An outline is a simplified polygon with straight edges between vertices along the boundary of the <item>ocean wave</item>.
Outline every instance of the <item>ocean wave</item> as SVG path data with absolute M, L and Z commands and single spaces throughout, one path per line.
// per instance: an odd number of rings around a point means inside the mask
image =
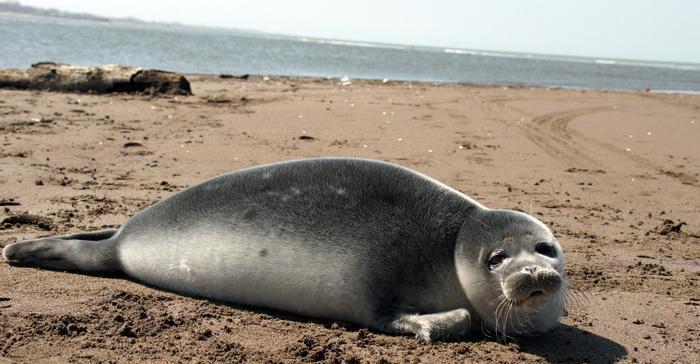
M 295 39 L 304 42 L 322 44 L 327 44 L 343 46 L 359 47 L 372 48 L 393 49 L 406 50 L 411 49 L 414 47 L 400 45 L 377 43 L 365 42 L 353 41 L 341 40 L 321 39 L 300 37 Z
M 700 91 L 684 90 L 656 90 L 652 89 L 650 93 L 667 94 L 676 94 L 695 95 L 700 95 Z
M 598 64 L 605 64 L 603 65 L 612 64 L 617 64 L 618 62 L 614 60 L 596 59 L 594 62 Z
M 532 58 L 532 54 L 520 54 L 514 53 L 496 52 L 490 51 L 472 50 L 462 49 L 446 48 L 442 50 L 444 53 L 457 54 L 461 54 L 481 56 L 491 57 L 514 58 Z
M 596 59 L 581 57 L 531 54 L 525 53 L 514 53 L 476 50 L 453 48 L 445 48 L 441 50 L 445 53 L 465 55 L 506 58 L 523 59 L 533 59 L 546 61 L 579 63 L 588 64 L 627 66 L 638 67 L 659 68 L 688 71 L 700 71 L 700 65 L 696 64 L 679 63 L 644 61 L 621 60 L 611 59 Z
M 629 66 L 642 67 L 663 68 L 683 70 L 690 71 L 700 71 L 700 65 L 685 64 L 665 63 L 650 62 L 636 61 L 618 60 L 604 59 L 597 59 L 594 61 L 596 64 L 607 65 L 612 65 Z

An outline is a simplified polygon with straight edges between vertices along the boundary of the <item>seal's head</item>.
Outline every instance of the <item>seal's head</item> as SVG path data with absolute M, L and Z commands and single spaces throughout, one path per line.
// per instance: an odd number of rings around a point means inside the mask
M 556 325 L 563 313 L 567 286 L 565 278 L 563 251 L 550 230 L 541 221 L 518 211 L 485 209 L 471 216 L 461 228 L 456 247 L 456 262 L 459 279 L 472 309 L 477 315 L 482 327 L 497 334 L 534 334 L 548 330 Z

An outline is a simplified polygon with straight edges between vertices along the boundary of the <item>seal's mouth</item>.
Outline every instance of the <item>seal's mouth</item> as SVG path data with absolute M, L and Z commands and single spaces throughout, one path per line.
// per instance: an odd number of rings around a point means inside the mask
M 526 308 L 536 308 L 540 306 L 546 302 L 553 294 L 553 292 L 546 292 L 543 290 L 535 290 L 530 293 L 524 295 L 519 298 L 512 300 L 515 306 Z

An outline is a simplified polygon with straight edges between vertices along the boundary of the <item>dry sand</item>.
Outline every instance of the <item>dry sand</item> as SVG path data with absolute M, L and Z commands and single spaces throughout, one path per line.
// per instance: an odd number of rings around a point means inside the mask
M 456 343 L 423 344 L 410 337 L 387 336 L 348 325 L 179 296 L 141 285 L 120 277 L 98 277 L 0 265 L 0 362 L 275 362 L 380 363 L 494 362 L 700 362 L 700 96 L 397 83 L 357 82 L 342 87 L 334 80 L 277 78 L 244 80 L 191 76 L 194 97 L 112 96 L 0 90 L 0 183 L 1 215 L 0 247 L 25 238 L 117 226 L 130 215 L 164 197 L 220 173 L 269 162 L 316 156 L 355 156 L 392 161 L 428 174 L 491 207 L 520 209 L 548 222 L 566 251 L 568 277 L 580 292 L 581 302 L 571 306 L 561 325 L 547 335 L 502 343 L 479 337 Z M 39 216 L 33 219 L 13 217 L 27 213 Z

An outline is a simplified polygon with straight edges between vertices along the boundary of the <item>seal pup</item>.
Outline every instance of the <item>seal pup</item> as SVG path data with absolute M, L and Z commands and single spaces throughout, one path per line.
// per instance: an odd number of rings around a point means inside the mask
M 479 329 L 499 335 L 532 334 L 544 331 L 556 325 L 563 312 L 566 293 L 563 251 L 549 229 L 540 221 L 522 212 L 487 208 L 459 192 L 411 169 L 384 162 L 345 158 L 319 158 L 284 162 L 249 168 L 219 176 L 175 194 L 135 214 L 118 229 L 30 240 L 6 246 L 2 257 L 12 265 L 82 272 L 122 272 L 134 279 L 166 290 L 233 303 L 270 308 L 308 316 L 349 322 L 387 333 L 412 334 L 425 341 L 456 339 Z

